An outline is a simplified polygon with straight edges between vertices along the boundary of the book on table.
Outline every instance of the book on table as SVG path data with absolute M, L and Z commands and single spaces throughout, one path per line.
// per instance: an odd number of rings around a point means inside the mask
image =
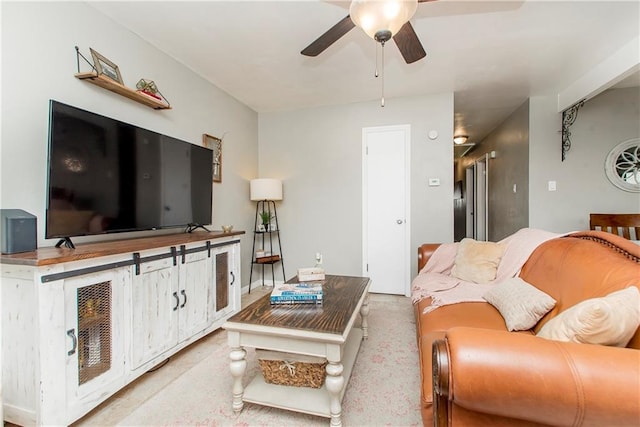
M 270 298 L 270 305 L 322 305 L 323 301 L 321 297 L 319 299 L 318 296 L 312 295 L 313 296 L 298 298 L 280 297 Z
M 301 282 L 299 283 L 291 283 L 275 284 L 270 296 L 270 301 L 272 304 L 285 303 L 314 303 L 321 304 L 323 297 L 322 282 Z

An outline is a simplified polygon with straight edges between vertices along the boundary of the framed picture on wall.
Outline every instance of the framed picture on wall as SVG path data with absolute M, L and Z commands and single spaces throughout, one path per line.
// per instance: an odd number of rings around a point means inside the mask
M 94 66 L 99 76 L 101 74 L 117 82 L 122 85 L 124 85 L 124 83 L 118 66 L 114 63 L 108 59 L 91 48 L 90 47 L 90 51 L 94 62 Z
M 207 134 L 203 134 L 203 144 L 204 146 L 213 150 L 213 182 L 221 183 L 222 179 L 221 175 L 222 159 L 222 139 Z

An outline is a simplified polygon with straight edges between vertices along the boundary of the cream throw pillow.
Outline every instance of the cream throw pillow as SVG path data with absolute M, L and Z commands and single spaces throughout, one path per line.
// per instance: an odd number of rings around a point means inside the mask
M 629 287 L 612 293 L 604 297 L 585 300 L 564 311 L 544 325 L 537 335 L 541 337 L 554 340 L 625 347 L 632 337 L 640 324 L 640 291 L 634 286 Z
M 514 277 L 496 285 L 489 291 L 483 295 L 484 299 L 497 308 L 504 319 L 509 331 L 530 329 L 548 312 L 555 306 L 556 302 L 552 297 L 545 293 L 518 277 Z
M 492 242 L 481 242 L 469 238 L 465 238 L 459 243 L 451 274 L 450 275 L 466 281 L 478 283 L 486 283 L 495 280 L 498 266 L 505 250 L 505 245 Z

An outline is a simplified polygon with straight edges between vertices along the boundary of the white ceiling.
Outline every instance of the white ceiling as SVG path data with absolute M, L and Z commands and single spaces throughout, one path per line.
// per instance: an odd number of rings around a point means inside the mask
M 455 103 L 455 133 L 470 135 L 469 142 L 478 142 L 530 96 L 556 94 L 640 33 L 640 1 L 616 1 L 471 1 L 441 0 L 422 4 L 411 21 L 428 57 L 407 66 L 393 42 L 385 47 L 384 79 L 387 106 L 393 102 L 393 97 L 453 92 Z M 368 101 L 381 98 L 381 79 L 374 78 L 377 44 L 356 27 L 316 58 L 302 56 L 299 52 L 348 13 L 349 2 L 333 1 L 214 1 L 118 2 L 94 2 L 90 4 L 258 112 L 265 112 Z

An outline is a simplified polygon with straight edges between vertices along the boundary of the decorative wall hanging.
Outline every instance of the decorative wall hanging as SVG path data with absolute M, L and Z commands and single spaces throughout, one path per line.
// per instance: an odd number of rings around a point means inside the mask
M 582 100 L 562 112 L 562 131 L 561 129 L 562 137 L 562 161 L 564 161 L 566 157 L 566 152 L 570 150 L 571 146 L 571 141 L 570 139 L 571 133 L 569 130 L 570 126 L 572 126 L 577 118 L 578 111 L 584 104 L 586 100 Z
M 622 142 L 615 146 L 608 154 L 605 160 L 605 171 L 608 178 L 613 185 L 625 191 L 640 193 L 640 138 L 634 138 Z
M 207 134 L 203 134 L 203 144 L 204 146 L 213 150 L 213 182 L 221 183 L 221 177 L 222 155 L 222 139 Z

